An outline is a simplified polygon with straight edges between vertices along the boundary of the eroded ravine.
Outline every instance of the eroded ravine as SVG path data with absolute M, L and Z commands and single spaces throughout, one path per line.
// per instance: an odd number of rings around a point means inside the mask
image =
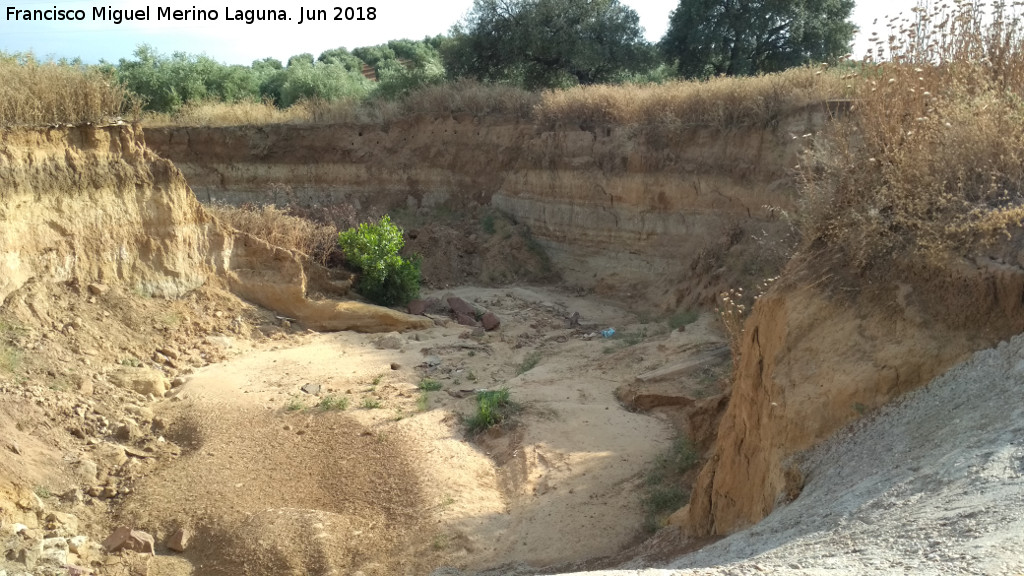
M 482 334 L 453 323 L 406 335 L 309 335 L 297 346 L 246 351 L 233 360 L 197 371 L 159 412 L 169 420 L 168 437 L 182 443 L 184 455 L 142 480 L 121 514 L 168 532 L 185 525 L 204 537 L 186 555 L 200 574 L 357 571 L 367 574 L 422 573 L 441 566 L 475 570 L 502 565 L 563 566 L 614 554 L 644 538 L 643 475 L 676 434 L 667 420 L 627 411 L 613 395 L 616 388 L 632 379 L 637 362 L 650 369 L 665 365 L 677 349 L 718 338 L 697 323 L 685 335 L 661 325 L 637 326 L 632 316 L 610 303 L 584 300 L 541 290 L 489 290 L 465 288 L 453 292 L 501 315 L 501 330 Z M 467 435 L 458 415 L 473 411 L 472 389 L 506 387 L 523 408 L 514 425 L 475 437 Z M 629 347 L 595 334 L 594 326 L 618 326 L 620 330 L 648 330 L 646 339 Z M 436 379 L 443 389 L 427 393 L 427 405 L 417 405 L 422 378 Z M 346 410 L 326 410 L 315 406 L 325 398 L 346 398 Z M 584 327 L 565 327 L 570 312 L 580 312 Z M 519 375 L 524 357 L 539 354 L 536 366 Z

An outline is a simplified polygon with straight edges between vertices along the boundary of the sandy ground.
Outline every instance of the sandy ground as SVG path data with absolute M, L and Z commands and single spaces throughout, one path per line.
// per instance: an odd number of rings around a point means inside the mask
M 500 330 L 485 333 L 454 324 L 407 334 L 363 335 L 348 333 L 306 335 L 296 346 L 237 350 L 235 359 L 198 370 L 158 414 L 168 422 L 166 437 L 182 446 L 184 455 L 139 481 L 120 514 L 127 521 L 153 529 L 159 539 L 183 525 L 198 533 L 197 544 L 184 555 L 201 574 L 305 574 L 424 574 L 435 568 L 472 571 L 498 566 L 564 566 L 614 554 L 646 537 L 641 499 L 644 474 L 677 434 L 667 418 L 630 412 L 615 399 L 614 390 L 639 374 L 678 360 L 680 351 L 717 338 L 710 316 L 684 333 L 670 331 L 664 322 L 644 324 L 612 303 L 576 298 L 544 290 L 463 288 L 449 292 L 497 313 L 503 321 Z M 460 419 L 475 409 L 474 390 L 509 387 L 512 399 L 522 407 L 512 424 L 469 438 Z M 156 559 L 154 574 L 182 574 L 185 564 Z M 597 332 L 606 326 L 637 336 L 631 340 L 605 339 Z M 423 393 L 418 387 L 425 378 L 440 382 L 441 390 Z M 345 410 L 316 407 L 324 400 L 345 399 Z M 578 311 L 583 327 L 568 328 L 565 318 Z
M 808 480 L 801 495 L 754 527 L 670 563 L 666 568 L 591 572 L 592 576 L 770 574 L 816 575 L 839 574 L 911 574 L 928 575 L 973 574 L 1018 576 L 1024 573 L 1024 338 L 1022 334 L 994 349 L 982 351 L 922 389 L 864 419 L 807 455 L 802 464 Z

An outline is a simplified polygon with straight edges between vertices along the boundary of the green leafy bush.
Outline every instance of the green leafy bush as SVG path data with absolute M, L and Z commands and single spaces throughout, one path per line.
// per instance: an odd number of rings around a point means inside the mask
M 503 422 L 511 415 L 519 409 L 518 405 L 510 400 L 510 392 L 508 387 L 494 390 L 482 390 L 477 392 L 477 411 L 464 421 L 470 433 L 478 433 Z
M 360 271 L 360 275 L 357 287 L 358 292 L 375 303 L 388 306 L 405 304 L 418 296 L 420 281 L 420 257 L 416 255 L 404 260 L 398 253 L 404 245 L 403 232 L 399 227 L 392 223 L 388 215 L 384 215 L 378 223 L 364 223 L 339 234 L 339 244 L 348 262 Z

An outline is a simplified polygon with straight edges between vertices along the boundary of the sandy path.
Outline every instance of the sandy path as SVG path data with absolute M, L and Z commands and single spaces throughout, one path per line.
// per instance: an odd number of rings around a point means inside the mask
M 882 409 L 807 455 L 802 467 L 808 480 L 802 494 L 792 503 L 777 510 L 758 525 L 669 564 L 670 569 L 593 572 L 595 576 L 715 574 L 915 574 L 926 575 L 975 574 L 1018 576 L 1024 572 L 1024 338 L 1022 334 L 994 349 L 982 351 L 897 404 Z
M 667 328 L 653 326 L 642 344 L 620 349 L 590 332 L 566 328 L 564 317 L 576 310 L 585 323 L 629 329 L 632 317 L 613 305 L 535 290 L 459 289 L 453 293 L 496 312 L 503 320 L 500 331 L 482 334 L 454 324 L 414 333 L 371 336 L 346 333 L 304 336 L 297 347 L 246 351 L 234 360 L 199 370 L 161 414 L 171 423 L 167 435 L 185 447 L 184 455 L 139 483 L 123 514 L 164 534 L 185 523 L 205 536 L 187 556 L 202 574 L 281 572 L 392 574 L 422 574 L 439 565 L 468 570 L 509 564 L 560 565 L 614 554 L 644 537 L 641 487 L 645 471 L 675 436 L 667 420 L 626 411 L 613 396 L 616 387 L 670 360 L 673 349 L 662 345 Z M 468 441 L 459 417 L 475 409 L 472 389 L 509 387 L 513 400 L 524 406 L 515 426 Z M 329 411 L 311 407 L 326 397 L 347 399 L 348 409 Z M 425 376 L 439 381 L 444 389 L 421 396 L 418 385 Z M 522 373 L 524 360 L 536 356 L 536 366 Z M 306 385 L 319 386 L 319 393 L 302 392 Z

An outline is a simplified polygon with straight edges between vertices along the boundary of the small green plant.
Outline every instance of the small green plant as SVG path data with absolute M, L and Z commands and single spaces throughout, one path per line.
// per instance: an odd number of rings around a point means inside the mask
M 382 380 L 384 376 L 384 374 L 378 374 L 378 375 L 374 377 L 372 381 L 371 386 L 375 387 L 379 385 Z
M 318 407 L 326 411 L 333 411 L 331 410 L 343 411 L 347 409 L 349 404 L 349 398 L 341 396 L 327 395 L 318 403 Z
M 428 409 L 429 405 L 429 397 L 426 391 L 422 391 L 419 395 L 416 402 L 417 410 L 420 412 L 424 412 Z
M 518 405 L 510 400 L 510 392 L 507 387 L 495 390 L 483 390 L 478 392 L 476 396 L 477 402 L 477 408 L 474 414 L 465 421 L 469 433 L 479 433 L 505 421 L 519 409 Z
M 13 374 L 19 369 L 22 359 L 21 353 L 17 349 L 4 344 L 0 344 L 0 372 L 3 372 Z
M 121 359 L 120 363 L 125 366 L 134 367 L 142 367 L 142 363 L 139 359 L 132 357 Z
M 687 310 L 685 311 L 678 311 L 668 318 L 667 321 L 668 326 L 673 330 L 677 330 L 695 322 L 699 316 L 699 312 L 692 310 Z
M 622 333 L 621 338 L 625 346 L 634 346 L 642 342 L 648 335 L 646 327 L 634 332 L 628 332 Z
M 388 215 L 384 215 L 378 223 L 364 223 L 339 234 L 338 242 L 348 262 L 360 271 L 357 287 L 359 292 L 374 303 L 388 306 L 405 304 L 418 296 L 420 281 L 420 258 L 417 254 L 406 260 L 398 254 L 404 245 L 403 232 L 398 226 L 392 223 Z
M 429 378 L 425 378 L 420 381 L 418 386 L 420 390 L 427 391 L 437 391 L 442 389 L 442 384 L 437 380 Z
M 471 371 L 470 371 L 467 376 L 467 380 L 471 381 L 475 381 L 477 380 L 477 376 Z
M 362 401 L 361 407 L 368 410 L 381 408 L 382 404 L 380 400 L 375 398 L 367 398 Z
M 41 485 L 35 486 L 34 492 L 38 497 L 43 499 L 50 498 L 52 494 L 48 487 Z
M 689 498 L 689 494 L 682 483 L 682 476 L 697 464 L 699 457 L 695 448 L 688 438 L 681 437 L 676 439 L 668 450 L 657 458 L 646 477 L 642 504 L 646 513 L 645 526 L 651 532 L 662 526 L 667 516 L 684 505 Z
M 541 355 L 537 350 L 528 354 L 517 369 L 517 375 L 524 374 L 538 365 L 541 359 Z
M 492 212 L 487 214 L 482 218 L 481 223 L 482 228 L 487 235 L 492 235 L 496 233 L 496 215 Z
M 292 397 L 289 401 L 285 406 L 285 410 L 289 412 L 293 412 L 302 410 L 306 407 L 303 401 L 296 397 Z

